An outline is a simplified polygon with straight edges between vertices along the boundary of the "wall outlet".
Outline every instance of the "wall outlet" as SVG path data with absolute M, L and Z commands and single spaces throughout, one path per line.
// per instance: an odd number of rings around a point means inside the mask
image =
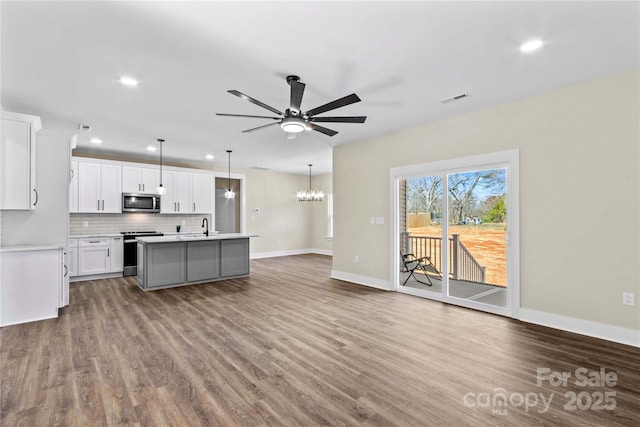
M 635 306 L 635 294 L 630 292 L 623 292 L 623 305 Z
M 83 221 L 83 227 L 86 227 L 84 228 L 88 227 L 89 224 L 88 221 Z
M 359 262 L 359 257 L 360 256 L 356 255 L 355 254 L 353 262 L 357 262 L 355 263 Z
M 374 225 L 375 223 L 375 219 L 374 217 L 370 217 L 370 224 Z
M 376 217 L 376 224 L 379 225 L 383 225 L 384 223 L 384 217 Z

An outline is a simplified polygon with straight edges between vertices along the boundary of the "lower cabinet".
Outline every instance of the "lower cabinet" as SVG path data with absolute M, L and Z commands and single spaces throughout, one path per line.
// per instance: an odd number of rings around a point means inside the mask
M 220 257 L 221 271 L 221 276 L 225 277 L 245 275 L 249 275 L 249 239 L 234 239 L 232 240 L 225 240 L 221 241 L 221 253 Z
M 186 275 L 185 257 L 186 249 L 185 243 L 167 243 L 156 245 L 146 245 L 146 250 L 143 259 L 147 268 L 144 268 L 144 277 L 148 288 L 162 287 L 186 282 L 185 281 Z
M 0 275 L 0 326 L 5 326 L 58 317 L 63 279 L 63 249 L 49 249 L 8 252 L 2 251 L 2 268 Z
M 222 240 L 198 240 L 190 242 L 162 242 L 152 243 L 138 242 L 138 284 L 142 289 L 147 290 L 219 280 L 225 278 L 247 276 L 249 272 L 249 238 Z
M 79 239 L 78 258 L 78 275 L 92 275 L 109 273 L 111 269 L 110 260 L 110 248 L 111 244 L 109 238 L 88 238 L 86 239 Z
M 198 241 L 187 243 L 187 281 L 190 282 L 209 280 L 220 276 L 220 242 L 216 241 Z

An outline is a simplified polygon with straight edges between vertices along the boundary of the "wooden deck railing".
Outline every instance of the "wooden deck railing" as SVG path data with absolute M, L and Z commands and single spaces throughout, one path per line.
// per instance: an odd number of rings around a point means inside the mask
M 448 239 L 449 253 L 449 275 L 451 279 L 484 283 L 486 275 L 486 267 L 480 265 L 478 262 L 460 240 L 458 234 L 454 234 Z M 409 232 L 401 234 L 401 246 L 406 253 L 412 253 L 417 257 L 429 256 L 433 264 L 442 272 L 442 237 L 420 236 L 412 236 Z

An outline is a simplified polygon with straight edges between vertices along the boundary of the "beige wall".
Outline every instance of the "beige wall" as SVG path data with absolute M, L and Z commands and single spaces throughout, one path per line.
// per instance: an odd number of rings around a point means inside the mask
M 326 196 L 322 202 L 308 202 L 309 206 L 308 209 L 312 214 L 312 218 L 313 224 L 311 240 L 311 248 L 319 250 L 325 253 L 331 253 L 333 244 L 331 240 L 327 240 L 328 232 L 328 199 L 333 190 L 332 187 L 332 174 L 326 174 L 312 177 L 312 187 L 316 190 L 322 190 Z
M 539 95 L 511 103 L 439 121 L 359 143 L 339 146 L 334 149 L 335 234 L 333 252 L 333 269 L 338 272 L 366 276 L 378 281 L 390 281 L 390 234 L 389 227 L 390 195 L 389 168 L 513 149 L 520 149 L 521 307 L 625 328 L 640 329 L 640 309 L 622 305 L 622 291 L 631 291 L 640 297 L 640 272 L 638 266 L 640 257 L 639 176 L 640 155 L 639 106 L 640 73 L 636 70 Z M 369 216 L 385 216 L 385 226 L 371 226 Z M 353 262 L 354 255 L 359 255 L 360 263 Z
M 313 203 L 298 203 L 296 196 L 297 191 L 308 189 L 308 176 L 266 171 L 243 170 L 238 173 L 246 173 L 246 203 L 245 216 L 246 232 L 250 234 L 259 234 L 259 238 L 252 239 L 251 253 L 260 253 L 294 251 L 313 248 L 315 232 L 316 228 L 322 229 L 323 224 L 315 220 Z

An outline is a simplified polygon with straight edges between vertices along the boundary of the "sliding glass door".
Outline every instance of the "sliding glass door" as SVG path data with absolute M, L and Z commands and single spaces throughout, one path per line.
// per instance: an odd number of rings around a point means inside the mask
M 512 151 L 392 169 L 391 173 L 394 202 L 394 247 L 398 248 L 399 258 L 392 266 L 395 285 L 397 291 L 511 316 L 519 305 L 518 272 L 517 172 L 518 160 L 517 152 Z

